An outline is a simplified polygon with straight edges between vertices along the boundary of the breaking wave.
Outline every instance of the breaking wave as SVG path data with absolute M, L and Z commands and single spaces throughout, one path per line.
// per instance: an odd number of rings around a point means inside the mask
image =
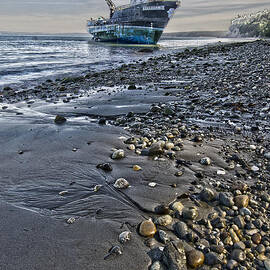
M 237 37 L 270 37 L 270 10 L 266 10 L 247 15 L 239 15 L 234 19 L 232 20 L 231 25 L 229 29 L 230 36 Z

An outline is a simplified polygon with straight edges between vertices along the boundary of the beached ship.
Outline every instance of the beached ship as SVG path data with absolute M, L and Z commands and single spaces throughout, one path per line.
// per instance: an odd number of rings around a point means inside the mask
M 130 4 L 118 7 L 110 0 L 105 0 L 110 9 L 110 18 L 106 19 L 100 16 L 97 20 L 92 19 L 87 22 L 88 31 L 95 41 L 143 44 L 156 44 L 162 35 L 164 29 L 180 4 L 179 0 L 174 1 L 172 0 L 131 0 Z

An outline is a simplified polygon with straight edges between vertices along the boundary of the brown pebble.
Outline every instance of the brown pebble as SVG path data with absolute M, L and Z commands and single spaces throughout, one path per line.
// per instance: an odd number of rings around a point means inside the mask
M 247 207 L 249 203 L 249 197 L 246 195 L 239 195 L 234 198 L 235 205 L 239 208 Z
M 157 230 L 155 225 L 152 221 L 151 219 L 147 220 L 146 220 L 141 223 L 139 229 L 139 233 L 143 236 L 149 237 L 153 237 Z
M 256 234 L 253 234 L 251 238 L 252 238 L 252 240 L 255 244 L 259 244 L 261 242 L 261 238 L 262 238 L 260 234 L 258 233 L 254 233 Z
M 204 263 L 204 258 L 205 260 L 204 254 L 200 251 L 193 249 L 195 250 L 190 251 L 187 255 L 187 261 L 190 267 L 191 266 L 192 268 L 196 268 L 200 266 Z

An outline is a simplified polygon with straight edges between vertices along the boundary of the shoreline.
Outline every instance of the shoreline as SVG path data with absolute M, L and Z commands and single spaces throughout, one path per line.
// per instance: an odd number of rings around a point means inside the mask
M 78 77 L 46 82 L 35 88 L 17 92 L 10 88 L 4 89 L 0 94 L 1 109 L 0 158 L 1 186 L 1 213 L 6 222 L 0 225 L 6 235 L 16 231 L 15 235 L 23 234 L 21 242 L 18 237 L 8 241 L 4 233 L 0 238 L 2 245 L 1 255 L 7 269 L 20 269 L 20 263 L 29 269 L 64 269 L 135 269 L 133 265 L 140 265 L 142 269 L 207 269 L 255 269 L 259 267 L 267 269 L 270 262 L 269 208 L 270 152 L 269 138 L 270 128 L 270 78 L 270 41 L 258 41 L 235 44 L 221 44 L 199 48 L 162 56 L 111 70 Z M 42 240 L 42 246 L 36 249 L 36 258 L 29 258 L 35 251 L 29 249 L 29 257 L 21 252 L 27 247 L 24 241 L 31 241 L 36 248 Z M 126 179 L 131 187 L 124 189 L 117 188 L 116 181 L 119 177 Z M 104 257 L 114 245 L 122 249 L 123 255 L 112 254 L 104 261 Z M 131 232 L 131 239 L 121 244 L 117 237 L 124 231 Z M 61 125 L 55 125 L 54 118 L 57 114 L 65 117 L 67 121 Z M 7 251 L 19 246 L 15 253 L 23 260 L 13 260 Z M 109 162 L 113 171 L 107 171 L 96 165 Z M 120 149 L 124 149 L 125 157 L 111 158 Z M 154 221 L 145 228 L 141 224 L 150 218 Z M 49 245 L 54 256 L 45 250 Z M 67 224 L 68 218 L 74 218 L 74 222 Z M 9 229 L 9 220 L 14 226 Z M 68 257 L 66 262 L 61 259 Z

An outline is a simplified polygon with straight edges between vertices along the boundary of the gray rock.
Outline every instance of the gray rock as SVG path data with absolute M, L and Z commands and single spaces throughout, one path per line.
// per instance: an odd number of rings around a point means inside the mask
M 245 216 L 250 216 L 251 215 L 251 211 L 247 208 L 241 208 L 239 211 L 240 215 Z
M 186 224 L 187 223 L 185 223 L 181 221 L 179 222 L 178 222 L 174 225 L 174 229 L 176 233 L 177 236 L 181 239 L 185 239 L 186 235 L 188 232 L 188 228 Z
M 165 264 L 168 268 L 168 270 L 187 270 L 186 261 L 186 257 L 184 247 L 182 242 L 180 241 L 172 241 L 165 246 L 163 253 L 163 260 Z
M 215 252 L 210 252 L 206 254 L 205 257 L 205 264 L 211 266 L 222 263 L 222 261 L 218 254 L 214 253 Z
M 232 198 L 229 194 L 222 192 L 219 195 L 219 200 L 220 204 L 228 207 L 232 207 L 234 204 L 233 196 Z
M 195 207 L 185 207 L 182 212 L 182 215 L 184 219 L 195 220 L 198 216 L 198 209 Z
M 159 230 L 158 233 L 159 238 L 161 242 L 165 244 L 170 241 L 170 238 L 166 232 L 162 230 Z
M 266 270 L 270 270 L 270 259 L 266 259 L 264 262 L 264 267 L 265 265 Z
M 233 221 L 234 221 L 234 222 L 238 227 L 239 229 L 243 229 L 245 226 L 245 222 L 243 217 L 242 216 L 239 216 L 235 217 Z
M 238 241 L 240 242 L 235 243 L 233 247 L 235 248 L 233 249 L 238 249 L 245 250 L 246 246 L 245 245 L 242 241 Z
M 234 260 L 229 260 L 227 264 L 227 268 L 230 270 L 233 270 L 236 266 L 237 268 L 238 262 Z
M 162 147 L 160 143 L 153 143 L 149 149 L 148 155 L 151 156 L 159 155 L 163 153 L 164 152 Z
M 216 197 L 214 191 L 208 188 L 204 188 L 200 193 L 200 197 L 202 201 L 209 202 L 213 201 L 215 198 Z
M 54 120 L 55 123 L 59 125 L 62 124 L 63 124 L 67 121 L 65 117 L 60 115 L 56 115 L 55 119 Z
M 238 261 L 236 262 L 241 262 L 245 261 L 246 257 L 246 255 L 244 251 L 240 249 L 234 249 L 231 254 L 231 257 L 232 259 Z
M 200 162 L 202 165 L 210 165 L 211 163 L 211 159 L 209 157 L 205 157 L 201 159 Z

